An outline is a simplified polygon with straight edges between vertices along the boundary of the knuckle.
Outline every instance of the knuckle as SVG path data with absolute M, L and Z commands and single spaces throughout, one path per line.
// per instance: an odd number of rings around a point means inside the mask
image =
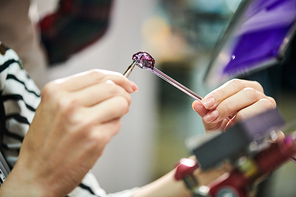
M 74 99 L 68 96 L 64 96 L 62 97 L 57 101 L 57 105 L 60 110 L 64 112 L 68 112 L 69 111 L 71 112 L 77 105 L 77 100 Z
M 224 108 L 225 112 L 232 112 L 232 109 L 233 105 L 229 100 L 225 100 L 223 103 Z
M 95 130 L 93 130 L 92 133 L 92 135 L 89 135 L 89 141 L 91 141 L 94 146 L 98 146 L 100 144 L 106 144 L 104 143 L 108 141 L 107 140 L 106 133 Z
M 259 103 L 263 108 L 267 109 L 271 109 L 276 107 L 275 101 L 273 99 L 263 98 L 265 99 L 261 99 L 260 98 Z
M 268 96 L 267 99 L 271 102 L 274 107 L 275 109 L 277 105 L 277 104 L 274 98 Z
M 242 111 L 239 111 L 236 115 L 235 120 L 236 122 L 240 122 L 248 118 L 248 115 Z
M 93 135 L 88 135 L 87 142 L 87 146 L 84 148 L 88 148 L 90 151 L 94 151 L 101 148 L 102 147 L 104 147 L 106 143 L 107 143 L 105 138 L 107 138 L 101 133 L 97 133 L 94 131 L 93 130 Z
M 107 83 L 104 84 L 106 84 L 105 87 L 108 91 L 108 94 L 112 96 L 121 96 L 126 98 L 129 103 L 131 102 L 131 98 L 130 94 L 125 91 L 122 87 L 116 84 L 112 81 L 111 80 L 107 80 Z
M 126 100 L 128 104 L 128 106 L 131 104 L 132 98 L 130 94 L 127 94 L 126 99 Z
M 58 84 L 53 81 L 48 83 L 44 86 L 44 87 L 41 92 L 41 99 L 50 99 L 56 95 L 58 94 L 56 93 L 60 91 L 60 88 Z
M 243 91 L 245 96 L 251 100 L 259 100 L 260 97 L 259 97 L 258 93 L 255 89 L 251 88 L 245 88 L 241 91 Z
M 62 96 L 56 103 L 56 109 L 59 113 L 60 115 L 67 123 L 72 124 L 76 124 L 79 122 L 83 122 L 80 116 L 78 115 L 80 114 L 78 111 L 79 107 L 78 102 L 75 98 L 71 98 L 70 96 Z
M 85 147 L 86 151 L 96 152 L 98 153 L 103 152 L 104 148 L 111 140 L 120 130 L 121 126 L 121 121 L 119 118 L 105 124 L 99 126 L 91 121 L 85 122 L 85 127 L 87 128 L 81 127 L 77 133 L 76 131 L 76 138 L 80 140 L 83 139 L 87 144 Z
M 118 133 L 122 125 L 122 123 L 119 118 L 116 122 L 115 120 L 114 127 L 115 134 L 117 134 Z
M 237 89 L 244 89 L 245 88 L 245 84 L 242 80 L 238 79 L 233 79 L 231 80 L 230 80 L 229 84 L 234 87 L 237 87 Z
M 81 140 L 84 139 L 89 141 L 89 137 L 95 125 L 95 121 L 90 118 L 87 118 L 80 113 L 65 113 L 64 116 L 64 123 L 68 129 L 64 130 L 74 138 L 77 140 Z
M 254 86 L 258 91 L 263 92 L 264 92 L 264 90 L 260 83 L 256 81 L 252 81 L 252 82 L 254 85 Z
M 112 121 L 112 126 L 110 127 L 108 127 L 108 131 L 106 133 L 104 130 L 100 130 L 94 129 L 92 130 L 92 134 L 89 135 L 89 139 L 87 140 L 91 143 L 89 144 L 93 144 L 93 147 L 91 148 L 98 148 L 98 146 L 104 145 L 108 143 L 112 138 L 114 136 L 118 133 L 121 127 L 121 122 L 119 119 L 117 120 Z
M 65 122 L 62 124 L 65 126 L 76 126 L 80 124 L 82 124 L 76 128 L 85 127 L 84 124 L 88 124 L 85 118 L 81 117 L 80 112 L 80 104 L 79 99 L 64 91 L 60 88 L 59 83 L 57 83 L 53 81 L 53 82 L 48 83 L 44 88 L 41 94 L 44 97 L 41 99 L 46 100 L 47 107 L 52 109 L 51 110 L 57 114 L 55 115 Z
M 242 121 L 248 118 L 256 115 L 265 111 L 272 109 L 276 107 L 275 105 L 275 101 L 272 99 L 266 98 L 262 98 L 256 102 L 256 108 L 254 108 L 250 111 L 251 110 L 242 110 L 238 112 L 235 119 L 237 120 L 235 121 Z
M 217 89 L 215 90 L 216 98 L 223 98 L 224 97 L 224 93 L 221 89 Z
M 125 97 L 120 96 L 116 97 L 116 98 L 115 102 L 117 106 L 116 107 L 117 110 L 122 114 L 127 112 L 129 108 L 129 103 L 128 101 Z
M 99 69 L 93 69 L 89 71 L 88 74 L 91 79 L 95 82 L 98 83 L 104 80 L 105 76 L 104 72 L 103 74 Z
M 116 114 L 119 116 L 121 116 L 125 114 L 129 111 L 129 103 L 127 99 L 125 97 L 121 96 L 116 96 L 114 97 L 113 97 L 111 105 L 112 105 L 113 109 L 116 109 Z
M 106 84 L 105 82 L 106 86 L 106 88 L 109 92 L 111 95 L 115 95 L 119 93 L 120 91 L 120 90 L 119 86 L 115 84 L 115 83 L 110 80 L 108 80 Z

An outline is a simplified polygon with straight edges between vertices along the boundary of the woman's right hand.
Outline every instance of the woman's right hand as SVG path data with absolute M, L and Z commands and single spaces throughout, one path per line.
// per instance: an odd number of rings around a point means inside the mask
M 128 112 L 131 101 L 130 93 L 137 91 L 137 86 L 121 74 L 109 71 L 101 70 L 93 70 L 54 81 L 47 84 L 41 94 L 41 102 L 36 111 L 35 116 L 27 134 L 24 139 L 18 160 L 14 168 L 1 188 L 0 193 L 4 196 L 5 192 L 9 192 L 9 196 L 65 196 L 77 186 L 86 174 L 92 167 L 102 153 L 106 145 L 111 139 L 120 130 L 121 124 L 120 120 L 122 116 Z M 17 191 L 16 195 L 12 194 Z

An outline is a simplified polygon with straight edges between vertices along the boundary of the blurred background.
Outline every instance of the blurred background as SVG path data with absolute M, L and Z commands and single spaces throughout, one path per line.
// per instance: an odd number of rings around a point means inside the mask
M 203 97 L 212 90 L 204 86 L 202 79 L 217 41 L 225 30 L 238 5 L 241 0 L 135 0 L 123 1 L 115 0 L 113 5 L 110 25 L 106 33 L 101 39 L 82 51 L 74 55 L 66 62 L 46 69 L 49 80 L 51 80 L 95 68 L 112 70 L 122 73 L 131 63 L 131 56 L 138 51 L 148 51 L 156 60 L 156 67 L 162 71 L 191 89 Z M 191 108 L 192 99 L 146 70 L 135 68 L 130 77 L 139 87 L 139 91 L 132 95 L 132 103 L 129 114 L 124 117 L 121 131 L 107 147 L 103 155 L 94 166 L 93 170 L 101 185 L 108 192 L 114 192 L 144 185 L 160 177 L 170 171 L 181 158 L 190 156 L 184 142 L 189 137 L 203 134 L 204 130 L 200 118 Z M 295 196 L 296 190 L 291 184 L 295 183 L 296 166 L 289 162 L 276 172 L 272 174 L 270 179 L 264 183 L 266 186 L 261 196 Z M 279 107 L 286 121 L 295 121 L 295 91 L 288 87 L 284 89 L 277 89 L 276 95 Z M 55 9 L 57 0 L 38 0 L 38 9 L 41 16 Z

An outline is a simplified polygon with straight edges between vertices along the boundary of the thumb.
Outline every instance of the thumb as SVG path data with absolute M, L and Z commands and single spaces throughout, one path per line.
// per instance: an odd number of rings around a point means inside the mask
M 193 110 L 197 112 L 201 117 L 203 117 L 210 111 L 208 110 L 204 107 L 202 103 L 196 100 L 196 101 L 193 102 L 192 105 Z

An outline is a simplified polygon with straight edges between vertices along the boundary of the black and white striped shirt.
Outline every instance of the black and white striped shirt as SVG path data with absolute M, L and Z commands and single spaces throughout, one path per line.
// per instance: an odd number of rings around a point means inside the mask
M 23 70 L 21 61 L 15 51 L 6 47 L 0 42 L 0 122 L 0 135 L 2 151 L 7 162 L 12 169 L 17 160 L 21 145 L 24 137 L 27 132 L 35 114 L 35 111 L 40 102 L 40 91 L 24 69 Z M 132 196 L 136 189 L 128 190 L 114 194 L 107 195 L 105 191 L 101 189 L 94 175 L 89 172 L 84 178 L 81 184 L 68 195 L 70 197 L 82 197 L 99 196 L 103 197 L 108 196 L 116 196 L 125 197 Z

